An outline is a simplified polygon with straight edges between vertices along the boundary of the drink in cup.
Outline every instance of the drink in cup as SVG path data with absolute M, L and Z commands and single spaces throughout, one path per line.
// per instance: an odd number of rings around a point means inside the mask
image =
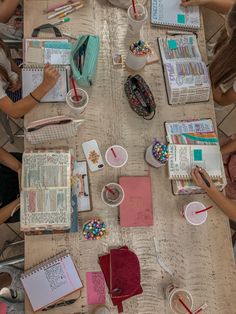
M 188 313 L 186 306 L 191 312 L 193 305 L 193 300 L 192 296 L 186 289 L 180 288 L 174 285 L 175 284 L 170 284 L 166 289 L 166 296 L 168 303 L 169 306 L 173 313 L 178 314 L 184 314 Z
M 119 168 L 125 165 L 128 159 L 128 154 L 126 150 L 126 149 L 119 145 L 114 145 L 110 147 L 109 147 L 106 152 L 105 155 L 106 162 L 112 167 L 117 168 Z
M 148 15 L 147 10 L 144 6 L 140 4 L 136 4 L 135 6 L 136 10 L 136 15 L 135 17 L 133 6 L 131 5 L 128 9 L 127 13 L 128 17 L 128 26 L 130 31 L 134 34 L 138 34 L 140 31 L 143 25 L 147 19 Z
M 68 92 L 66 97 L 66 101 L 69 107 L 71 112 L 76 115 L 83 113 L 88 103 L 89 98 L 87 92 L 84 90 L 80 88 L 76 88 L 76 89 L 78 96 L 78 100 L 77 97 L 76 97 L 74 89 L 72 89 Z
M 114 183 L 109 183 L 103 187 L 101 194 L 101 197 L 104 203 L 109 206 L 111 207 L 115 207 L 120 205 L 123 202 L 124 198 L 124 191 L 120 184 Z
M 197 213 L 195 212 L 200 211 L 206 208 L 206 206 L 200 202 L 194 201 L 196 202 L 192 202 L 184 206 L 184 207 L 181 212 L 181 213 L 186 219 L 190 224 L 195 225 L 200 225 L 204 223 L 206 221 L 207 217 L 207 211 L 201 212 L 202 213 Z

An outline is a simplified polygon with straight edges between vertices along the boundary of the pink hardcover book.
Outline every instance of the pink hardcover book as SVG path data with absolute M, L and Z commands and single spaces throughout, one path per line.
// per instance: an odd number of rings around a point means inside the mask
M 121 227 L 130 227 L 153 226 L 153 210 L 152 201 L 151 178 L 148 176 L 128 176 L 126 177 L 120 177 L 119 182 L 122 187 L 123 187 L 125 196 L 123 202 L 120 206 L 120 223 Z

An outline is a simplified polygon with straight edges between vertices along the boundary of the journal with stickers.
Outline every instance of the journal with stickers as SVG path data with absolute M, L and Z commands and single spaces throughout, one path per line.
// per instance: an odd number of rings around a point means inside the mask
M 171 36 L 169 35 L 158 37 L 157 41 L 158 41 L 163 67 L 164 76 L 169 104 L 173 105 L 176 104 L 182 104 L 196 102 L 208 101 L 209 99 L 211 86 L 208 71 L 206 65 L 202 60 L 195 34 L 189 35 L 181 35 Z
M 59 70 L 60 76 L 56 84 L 41 100 L 41 102 L 65 102 L 66 98 L 66 95 L 69 90 L 70 62 L 71 45 L 68 40 L 63 38 L 57 39 L 28 38 L 27 38 L 24 41 L 24 63 L 22 71 L 22 93 L 23 97 L 28 96 L 43 80 L 43 69 L 45 64 L 49 63 L 53 65 Z

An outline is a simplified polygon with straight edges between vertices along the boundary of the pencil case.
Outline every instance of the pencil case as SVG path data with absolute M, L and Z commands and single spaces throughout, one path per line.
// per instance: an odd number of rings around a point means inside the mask
M 74 79 L 77 81 L 78 85 L 84 87 L 88 87 L 92 85 L 94 76 L 95 76 L 97 63 L 100 47 L 100 40 L 98 36 L 92 35 L 80 35 L 77 40 L 71 51 L 71 56 L 70 61 Z

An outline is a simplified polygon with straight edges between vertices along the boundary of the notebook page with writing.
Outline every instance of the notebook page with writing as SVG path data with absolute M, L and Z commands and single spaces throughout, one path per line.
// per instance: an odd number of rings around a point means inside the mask
M 26 293 L 29 299 L 34 311 L 41 309 L 49 305 L 75 291 L 83 287 L 81 280 L 71 257 L 68 253 L 62 253 L 40 264 L 26 272 L 21 276 L 21 280 L 24 287 Z
M 58 70 L 60 74 L 60 76 L 57 82 L 53 88 L 41 99 L 41 102 L 65 102 L 66 100 L 66 95 L 69 89 L 68 86 L 68 72 L 67 68 L 59 67 L 58 66 Z M 22 70 L 22 97 L 26 97 L 27 96 L 42 83 L 43 79 L 43 68 L 41 67 L 36 67 L 34 68 L 29 66 L 29 67 L 25 66 Z
M 171 27 L 175 28 L 198 29 L 200 28 L 200 17 L 199 8 L 196 6 L 192 6 L 185 8 L 179 4 L 182 2 L 179 0 L 152 0 L 151 11 L 151 23 L 163 26 Z
M 212 179 L 219 179 L 223 177 L 222 168 L 222 159 L 220 151 L 219 145 L 181 145 L 169 144 L 168 148 L 170 156 L 168 161 L 169 177 L 171 179 L 177 180 L 182 179 L 191 179 L 190 173 L 193 167 L 198 166 L 204 168 L 208 173 Z

